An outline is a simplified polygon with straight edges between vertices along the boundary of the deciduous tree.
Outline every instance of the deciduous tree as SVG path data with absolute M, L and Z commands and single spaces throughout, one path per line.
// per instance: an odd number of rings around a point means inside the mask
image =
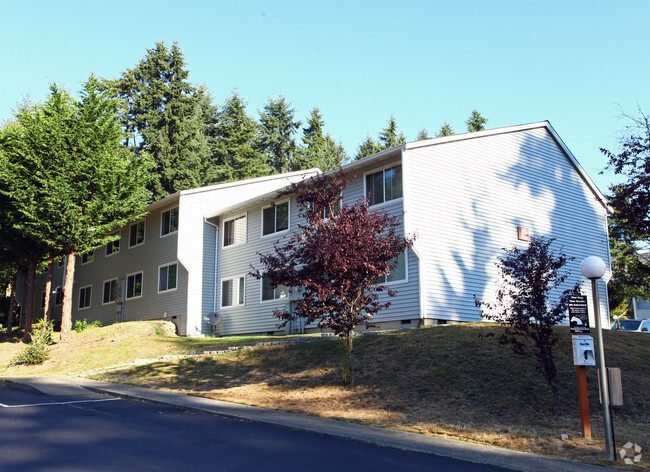
M 505 250 L 506 254 L 498 259 L 496 264 L 501 273 L 501 278 L 494 301 L 480 301 L 474 297 L 484 319 L 500 323 L 506 329 L 499 339 L 499 343 L 511 345 L 514 353 L 534 360 L 537 368 L 551 389 L 553 396 L 553 404 L 557 407 L 558 397 L 558 376 L 553 354 L 553 347 L 559 340 L 553 328 L 565 318 L 570 296 L 579 292 L 579 284 L 564 290 L 558 296 L 558 291 L 565 287 L 565 283 L 570 274 L 563 267 L 572 259 L 561 252 L 556 255 L 551 248 L 554 239 L 541 237 L 532 237 L 527 248 L 523 249 L 515 247 Z M 549 300 L 552 294 L 555 300 Z
M 344 374 L 344 382 L 354 385 L 354 360 L 353 337 L 355 327 L 361 325 L 372 326 L 373 319 L 379 311 L 390 306 L 390 302 L 378 296 L 382 291 L 393 297 L 396 292 L 387 288 L 381 281 L 398 262 L 399 255 L 412 245 L 413 237 L 404 237 L 399 220 L 382 211 L 369 210 L 367 199 L 362 198 L 353 205 L 340 204 L 341 192 L 350 183 L 342 171 L 313 178 L 291 186 L 289 191 L 283 193 L 295 194 L 303 220 L 294 235 L 276 244 L 273 253 L 259 255 L 263 268 L 252 273 L 257 278 L 267 277 L 273 288 L 282 285 L 300 290 L 302 296 L 291 313 L 279 309 L 274 315 L 286 322 L 297 317 L 304 318 L 307 323 L 316 323 L 320 329 L 330 329 L 345 340 L 347 356 L 350 368 L 349 377 Z

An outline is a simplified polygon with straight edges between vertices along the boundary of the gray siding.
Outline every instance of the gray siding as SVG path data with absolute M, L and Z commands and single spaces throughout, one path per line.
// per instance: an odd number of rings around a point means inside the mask
M 498 274 L 494 263 L 503 250 L 514 245 L 524 247 L 527 243 L 517 240 L 517 226 L 529 227 L 531 234 L 556 238 L 556 248 L 563 246 L 566 253 L 576 259 L 568 265 L 573 277 L 571 282 L 582 281 L 585 293 L 589 292 L 587 280 L 582 280 L 579 265 L 584 256 L 597 255 L 609 263 L 606 217 L 605 209 L 581 177 L 569 158 L 544 126 L 535 129 L 484 136 L 479 139 L 465 139 L 406 150 L 405 160 L 406 214 L 407 228 L 418 233 L 417 248 L 423 259 L 423 289 L 426 306 L 425 317 L 445 320 L 481 321 L 474 303 L 474 294 L 483 301 L 493 297 Z M 607 320 L 606 290 L 602 281 L 603 319 Z

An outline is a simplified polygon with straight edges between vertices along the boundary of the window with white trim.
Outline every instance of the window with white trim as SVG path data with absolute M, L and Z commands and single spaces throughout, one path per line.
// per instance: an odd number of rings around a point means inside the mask
M 92 286 L 86 286 L 80 288 L 79 294 L 79 298 L 78 309 L 85 309 L 90 308 L 91 304 L 91 300 Z
M 232 219 L 224 221 L 223 230 L 223 246 L 225 247 L 243 243 L 246 243 L 247 220 L 246 214 Z
M 274 300 L 288 297 L 289 293 L 289 288 L 283 285 L 279 285 L 274 288 L 271 283 L 268 277 L 263 276 L 261 280 L 262 288 L 262 301 Z
M 106 244 L 106 256 L 108 256 L 114 254 L 119 253 L 120 247 L 120 237 L 117 238 L 117 239 Z
M 379 278 L 375 283 L 389 283 L 401 281 L 405 281 L 407 278 L 407 270 L 406 263 L 407 261 L 406 252 L 401 252 L 397 257 L 396 264 L 388 275 L 384 275 Z M 391 263 L 395 262 L 394 258 Z
M 159 266 L 158 293 L 173 290 L 177 289 L 177 262 Z
M 177 231 L 178 227 L 179 209 L 174 207 L 173 209 L 166 211 L 161 214 L 161 236 L 167 235 Z
M 94 251 L 91 251 L 87 253 L 81 255 L 81 263 L 82 265 L 85 264 L 92 262 L 94 259 Z
M 222 294 L 221 295 L 221 307 L 227 307 L 239 305 L 243 305 L 245 301 L 245 276 L 228 279 L 223 279 L 221 285 Z
M 142 296 L 143 272 L 138 272 L 127 275 L 126 298 L 127 299 L 137 298 Z
M 263 235 L 267 235 L 286 230 L 289 228 L 289 202 L 286 201 L 267 208 L 263 209 Z
M 103 293 L 102 304 L 109 304 L 114 303 L 118 285 L 118 280 L 119 279 L 115 278 L 110 280 L 104 281 L 103 289 Z
M 63 290 L 61 286 L 57 286 L 54 291 L 55 297 L 55 305 L 57 305 L 57 306 L 62 304 L 63 294 Z
M 402 178 L 402 166 L 398 165 L 393 167 L 369 174 L 365 175 L 365 180 L 366 194 L 369 200 L 369 205 L 375 205 L 403 197 Z
M 129 248 L 143 244 L 145 240 L 145 224 L 144 220 L 134 224 L 130 226 L 129 237 Z

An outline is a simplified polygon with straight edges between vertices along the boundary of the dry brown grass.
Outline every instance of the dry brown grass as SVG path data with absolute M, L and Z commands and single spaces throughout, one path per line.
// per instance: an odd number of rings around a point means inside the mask
M 336 342 L 327 338 L 305 343 L 262 347 L 213 356 L 203 356 L 139 366 L 97 377 L 106 380 L 123 382 L 271 408 L 476 442 L 605 465 L 601 417 L 595 368 L 588 368 L 588 377 L 593 440 L 583 440 L 580 433 L 575 367 L 572 361 L 570 336 L 567 328 L 557 328 L 561 339 L 555 350 L 560 379 L 561 406 L 554 410 L 550 409 L 551 392 L 529 361 L 511 355 L 509 348 L 498 345 L 495 338 L 479 339 L 478 334 L 499 333 L 499 326 L 467 324 L 360 337 L 355 341 L 358 369 L 356 386 L 350 389 L 341 387 Z M 616 441 L 619 446 L 628 441 L 639 443 L 647 453 L 646 460 L 631 470 L 646 470 L 650 464 L 650 336 L 646 334 L 607 332 L 605 338 L 607 363 L 622 369 L 625 405 L 614 411 Z M 140 338 L 139 344 L 151 344 L 147 349 L 188 350 L 182 338 L 149 337 Z M 205 339 L 199 343 L 205 347 L 229 341 Z M 562 432 L 570 435 L 569 441 L 559 439 Z M 130 343 L 125 335 L 117 345 Z M 84 344 L 74 348 L 81 354 Z

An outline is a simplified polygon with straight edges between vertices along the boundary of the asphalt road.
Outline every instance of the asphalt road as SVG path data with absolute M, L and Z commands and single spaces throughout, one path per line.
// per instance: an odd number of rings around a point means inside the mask
M 454 471 L 481 472 L 510 470 L 488 465 L 478 464 L 429 454 L 407 451 L 270 425 L 181 410 L 170 406 L 122 399 L 98 394 L 57 397 L 0 386 L 0 472 L 61 471 L 71 472 L 82 471 L 342 471 Z

